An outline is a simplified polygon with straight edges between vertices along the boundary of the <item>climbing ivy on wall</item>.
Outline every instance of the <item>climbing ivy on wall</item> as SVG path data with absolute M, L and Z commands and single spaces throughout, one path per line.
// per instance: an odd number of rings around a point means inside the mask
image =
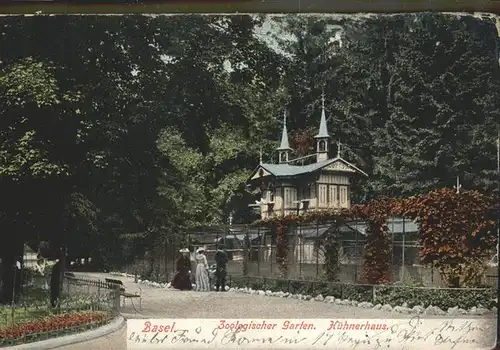
M 496 219 L 497 202 L 493 197 L 484 195 L 476 191 L 462 191 L 458 194 L 454 189 L 443 188 L 431 192 L 427 194 L 394 201 L 391 210 L 394 215 L 404 216 L 414 220 L 420 224 L 420 257 L 422 263 L 434 265 L 439 271 L 443 279 L 450 287 L 469 286 L 477 286 L 485 266 L 484 262 L 496 245 L 497 238 L 496 227 Z
M 368 239 L 365 249 L 364 262 L 364 275 L 367 283 L 376 284 L 388 283 L 390 254 L 391 252 L 391 246 L 384 237 L 388 237 L 387 233 L 386 216 L 381 216 L 383 211 L 376 206 L 382 201 L 374 201 L 364 205 L 356 205 L 349 209 L 326 211 L 312 211 L 302 215 L 290 215 L 282 217 L 274 217 L 255 222 L 254 225 L 262 225 L 274 228 L 276 234 L 277 256 L 276 258 L 283 276 L 286 276 L 288 272 L 288 256 L 289 252 L 288 237 L 288 228 L 293 225 L 316 222 L 323 223 L 357 219 L 366 220 L 369 224 L 369 228 L 373 234 L 373 239 Z M 338 257 L 332 256 L 326 256 L 326 270 L 327 278 L 335 279 L 336 269 L 338 265 Z M 334 244 L 337 244 L 339 237 L 328 237 L 325 247 L 325 253 L 339 254 Z
M 291 226 L 306 223 L 334 223 L 338 221 L 358 219 L 367 222 L 367 239 L 364 249 L 363 270 L 364 282 L 371 284 L 385 284 L 390 282 L 390 261 L 392 250 L 387 221 L 390 216 L 409 217 L 420 224 L 420 257 L 423 264 L 431 264 L 438 268 L 443 278 L 450 286 L 469 285 L 476 285 L 481 272 L 478 266 L 484 266 L 483 262 L 496 243 L 496 227 L 495 214 L 497 209 L 495 199 L 475 191 L 464 191 L 458 194 L 452 189 L 443 188 L 421 196 L 398 199 L 383 198 L 374 200 L 364 205 L 354 205 L 349 209 L 325 211 L 312 211 L 302 215 L 290 215 L 283 217 L 274 217 L 257 221 L 254 225 L 272 226 L 276 232 L 277 258 L 281 273 L 286 277 L 288 270 L 288 231 Z M 338 265 L 338 250 L 333 249 L 341 237 L 335 236 L 325 236 L 325 267 L 327 278 L 335 278 L 335 265 Z
M 329 281 L 334 281 L 338 280 L 338 277 L 340 268 L 339 253 L 341 245 L 341 240 L 340 233 L 338 229 L 338 225 L 330 232 L 327 232 L 324 241 L 324 255 L 325 259 L 324 266 L 325 278 Z

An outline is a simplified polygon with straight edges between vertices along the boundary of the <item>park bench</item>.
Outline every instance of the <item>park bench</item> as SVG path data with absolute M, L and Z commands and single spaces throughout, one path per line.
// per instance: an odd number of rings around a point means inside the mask
M 120 295 L 123 299 L 123 303 L 122 308 L 123 306 L 124 308 L 126 299 L 130 300 L 133 307 L 135 310 L 135 306 L 133 302 L 134 298 L 139 300 L 139 310 L 142 310 L 142 299 L 141 294 L 142 290 L 139 286 L 139 293 L 135 294 L 127 292 L 126 291 L 122 281 L 117 279 L 105 278 L 105 283 L 113 285 L 117 285 L 120 291 Z
M 69 284 L 71 285 L 82 286 L 83 284 L 83 282 L 79 279 L 76 276 L 73 272 L 65 272 L 64 275 L 65 278 L 69 280 Z

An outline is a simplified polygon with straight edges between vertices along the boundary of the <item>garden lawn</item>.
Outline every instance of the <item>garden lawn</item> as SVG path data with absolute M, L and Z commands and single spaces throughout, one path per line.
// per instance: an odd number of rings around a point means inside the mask
M 107 306 L 106 301 L 94 295 L 79 295 L 63 296 L 60 300 L 60 305 L 56 308 L 50 307 L 49 297 L 47 291 L 35 288 L 25 291 L 19 304 L 12 306 L 6 305 L 0 305 L 0 329 L 18 324 L 23 324 L 31 322 L 51 316 L 81 313 L 91 311 L 105 311 Z

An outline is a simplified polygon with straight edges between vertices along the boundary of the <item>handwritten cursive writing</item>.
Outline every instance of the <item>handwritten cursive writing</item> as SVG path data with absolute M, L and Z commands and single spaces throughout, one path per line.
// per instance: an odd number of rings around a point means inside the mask
M 198 336 L 202 333 L 201 327 L 197 327 L 194 331 L 184 330 L 176 330 L 173 335 L 169 334 L 162 334 L 158 332 L 151 334 L 138 333 L 132 332 L 128 338 L 128 341 L 135 343 L 139 343 L 143 344 L 147 343 L 152 344 L 165 344 L 169 343 L 171 344 L 184 343 L 182 344 L 191 343 L 199 343 L 210 344 L 214 342 L 218 334 L 216 330 L 212 331 L 211 336 L 209 337 L 202 337 Z
M 231 344 L 240 345 L 247 345 L 256 343 L 267 344 L 299 344 L 303 342 L 309 338 L 301 336 L 299 330 L 295 336 L 286 336 L 278 335 L 275 337 L 266 336 L 258 337 L 252 337 L 240 335 L 238 330 L 230 330 L 225 332 L 221 340 L 221 344 L 226 345 Z

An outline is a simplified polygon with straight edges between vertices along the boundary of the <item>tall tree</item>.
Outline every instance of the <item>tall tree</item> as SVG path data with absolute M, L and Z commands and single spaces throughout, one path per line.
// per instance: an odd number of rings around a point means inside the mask
M 488 191 L 492 190 L 494 162 L 494 125 L 499 119 L 499 71 L 494 52 L 495 41 L 493 23 L 482 23 L 474 19 L 463 19 L 452 16 L 425 14 L 406 18 L 406 31 L 396 56 L 389 106 L 389 119 L 383 127 L 377 129 L 376 147 L 377 151 L 375 173 L 379 180 L 378 192 L 397 194 L 414 194 L 424 192 L 431 188 L 450 186 L 455 183 L 455 177 L 460 176 L 466 187 Z

